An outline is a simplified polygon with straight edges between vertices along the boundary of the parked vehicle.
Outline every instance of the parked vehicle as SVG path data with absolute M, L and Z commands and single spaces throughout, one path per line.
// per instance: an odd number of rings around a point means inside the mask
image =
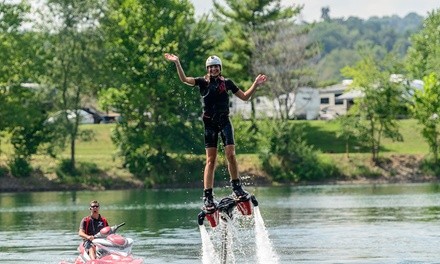
M 93 108 L 90 108 L 86 107 L 81 109 L 82 110 L 92 115 L 94 124 L 99 124 L 103 122 L 104 122 L 104 115 L 100 112 Z
M 76 118 L 78 114 L 79 116 L 79 123 L 82 124 L 92 124 L 94 123 L 94 119 L 93 115 L 83 110 L 79 109 L 77 110 L 62 110 L 57 112 L 53 115 L 47 119 L 47 123 L 54 123 L 58 120 L 65 117 L 62 116 L 67 113 L 67 119 L 73 122 Z
M 319 119 L 322 120 L 332 120 L 337 118 L 338 116 L 338 114 L 336 112 L 332 111 L 327 108 L 326 108 L 319 110 Z
M 85 107 L 81 109 L 93 115 L 95 125 L 96 124 L 103 123 L 105 124 L 118 122 L 120 118 L 120 114 L 112 111 L 103 112 L 91 106 L 89 107 Z

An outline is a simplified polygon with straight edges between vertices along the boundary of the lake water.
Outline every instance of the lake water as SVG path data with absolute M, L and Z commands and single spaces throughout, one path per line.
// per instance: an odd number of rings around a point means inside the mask
M 253 231 L 257 221 L 251 217 L 241 217 L 237 218 L 232 244 L 234 249 L 232 263 L 261 263 L 258 255 L 272 246 L 276 258 L 266 263 L 439 263 L 440 233 L 440 184 L 410 184 L 403 185 L 324 186 L 247 188 L 256 195 L 260 204 L 258 208 L 267 234 L 266 241 L 258 242 L 257 231 Z M 117 232 L 134 239 L 134 255 L 145 259 L 145 263 L 204 263 L 202 234 L 197 223 L 197 216 L 201 203 L 202 190 L 180 189 L 176 190 L 132 190 L 110 191 L 7 193 L 0 193 L 0 263 L 58 263 L 63 260 L 73 262 L 77 255 L 76 248 L 80 241 L 77 232 L 81 218 L 89 214 L 88 202 L 97 198 L 101 203 L 101 214 L 107 218 L 111 225 L 123 222 L 127 224 Z M 216 230 L 212 230 L 205 221 L 206 232 L 214 245 L 218 244 Z M 216 188 L 216 196 L 221 197 L 229 194 L 229 189 Z M 255 249 L 268 242 L 265 250 Z

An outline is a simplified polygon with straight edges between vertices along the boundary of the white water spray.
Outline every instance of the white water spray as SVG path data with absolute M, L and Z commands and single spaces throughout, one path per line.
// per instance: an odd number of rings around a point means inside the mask
M 279 263 L 279 258 L 274 250 L 271 242 L 266 228 L 258 206 L 254 206 L 255 224 L 256 248 L 258 263 L 263 264 L 269 264 L 267 263 L 275 264 Z
M 233 223 L 232 219 L 228 219 L 228 221 L 221 221 L 221 228 L 220 230 L 222 239 L 221 247 L 220 260 L 220 264 L 235 264 L 235 257 L 233 249 L 234 248 L 233 241 L 234 234 L 236 231 L 232 223 Z
M 225 212 L 220 221 L 220 225 L 216 228 L 212 228 L 212 232 L 209 234 L 204 225 L 199 225 L 202 241 L 202 264 L 236 264 L 236 258 L 235 253 L 239 254 L 239 259 L 248 260 L 253 259 L 251 263 L 264 264 L 279 264 L 279 258 L 274 249 L 259 209 L 257 201 L 253 201 L 254 207 L 253 219 L 250 214 L 240 215 L 238 209 L 234 208 L 230 218 Z M 255 243 L 248 243 L 254 239 Z M 254 229 L 250 228 L 253 223 Z M 235 242 L 238 242 L 235 246 Z
M 200 232 L 202 241 L 202 263 L 205 264 L 219 264 L 219 259 L 214 248 L 214 246 L 206 229 L 204 225 L 199 225 Z

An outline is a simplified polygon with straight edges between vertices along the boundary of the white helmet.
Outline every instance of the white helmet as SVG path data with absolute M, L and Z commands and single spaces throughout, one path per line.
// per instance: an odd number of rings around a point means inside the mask
M 222 66 L 222 64 L 221 60 L 218 56 L 212 55 L 214 56 L 209 56 L 206 61 L 206 69 L 209 66 L 215 65 L 219 65 L 221 70 Z

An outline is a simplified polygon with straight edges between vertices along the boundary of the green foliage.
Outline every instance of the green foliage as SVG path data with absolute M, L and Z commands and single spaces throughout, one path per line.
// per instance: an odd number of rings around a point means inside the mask
M 254 35 L 262 34 L 267 35 L 267 30 L 264 26 L 270 24 L 291 19 L 299 13 L 302 7 L 293 6 L 281 7 L 281 0 L 260 0 L 256 1 L 252 0 L 225 0 L 225 6 L 214 0 L 214 17 L 223 23 L 224 38 L 216 50 L 224 60 L 222 73 L 233 80 L 240 87 L 244 89 L 250 87 L 256 75 L 262 72 L 254 72 L 258 69 L 254 66 L 256 55 L 260 52 L 253 38 Z M 254 100 L 251 98 L 251 119 L 252 123 L 249 137 L 253 141 L 257 140 L 256 136 L 259 128 L 255 119 L 255 107 Z
M 78 170 L 74 167 L 72 165 L 71 161 L 67 159 L 62 159 L 56 170 L 56 172 L 57 176 L 61 179 L 63 179 L 69 176 L 77 176 L 80 174 Z
M 216 18 L 224 23 L 224 27 L 225 37 L 218 49 L 224 59 L 225 74 L 233 79 L 238 84 L 242 87 L 249 87 L 255 74 L 253 71 L 253 55 L 256 51 L 252 36 L 259 32 L 264 33 L 261 27 L 267 24 L 292 18 L 300 12 L 301 8 L 292 6 L 286 7 L 281 7 L 280 0 L 260 0 L 256 1 L 250 0 L 227 0 L 223 6 L 218 1 L 214 1 L 214 6 L 215 10 L 214 15 Z
M 124 166 L 133 174 L 138 178 L 144 180 L 149 177 L 153 182 L 157 181 L 157 177 L 160 177 L 162 172 L 166 172 L 167 164 L 171 159 L 164 151 L 160 152 L 161 149 L 156 149 L 150 146 L 147 141 L 149 137 L 140 131 L 137 133 L 126 133 L 128 132 L 117 128 L 113 136 L 114 142 L 118 142 L 119 146 L 120 155 L 124 157 L 125 161 Z M 143 130 L 148 132 L 148 129 Z
M 356 50 L 352 49 L 342 48 L 335 48 L 326 55 L 321 58 L 318 63 L 316 67 L 316 72 L 318 72 L 316 82 L 318 87 L 324 87 L 341 81 L 342 77 L 340 73 L 340 70 L 347 65 L 350 65 L 355 62 L 360 60 L 361 58 Z
M 100 84 L 100 73 L 102 65 L 99 61 L 102 57 L 102 36 L 96 26 L 97 21 L 102 15 L 103 2 L 99 0 L 92 0 L 88 1 L 80 0 L 65 1 L 61 0 L 49 0 L 44 6 L 44 10 L 40 10 L 36 25 L 38 32 L 36 40 L 40 45 L 36 48 L 39 70 L 35 70 L 36 80 L 45 87 L 51 87 L 46 91 L 51 98 L 52 111 L 61 111 L 61 118 L 49 126 L 53 136 L 51 144 L 48 149 L 50 155 L 55 155 L 57 150 L 62 147 L 69 146 L 71 164 L 75 167 L 75 147 L 77 139 L 85 135 L 79 133 L 80 115 L 76 115 L 73 121 L 67 119 L 67 111 L 75 111 L 84 107 L 86 97 L 93 96 Z
M 233 116 L 232 121 L 234 128 L 234 133 L 236 144 L 236 148 L 238 152 L 243 153 L 255 153 L 258 151 L 260 144 L 260 140 L 255 138 L 259 138 L 259 135 L 250 135 L 254 133 L 252 127 L 252 122 L 243 119 L 238 117 Z M 257 133 L 261 133 L 263 131 L 259 130 Z
M 351 31 L 349 26 L 347 26 L 343 21 L 336 20 L 332 21 L 328 21 L 315 24 L 310 33 L 310 37 L 321 44 L 322 55 L 324 56 L 331 53 L 332 51 L 344 49 L 353 49 L 355 45 L 355 36 L 359 33 L 355 30 Z M 354 25 L 355 21 L 349 21 Z
M 4 177 L 8 175 L 9 171 L 10 170 L 6 167 L 2 165 L 0 165 L 0 177 Z
M 381 47 L 383 53 L 394 52 L 399 56 L 403 58 L 410 45 L 408 40 L 410 36 L 416 32 L 421 28 L 423 17 L 412 13 L 402 18 L 395 16 L 378 18 L 374 17 L 366 20 L 355 17 L 350 17 L 346 19 L 338 18 L 334 18 L 315 23 L 310 32 L 311 41 L 320 43 L 321 47 L 321 57 L 317 68 L 318 76 L 317 82 L 324 84 L 331 80 L 334 82 L 342 81 L 343 77 L 339 71 L 345 66 L 354 64 L 361 58 L 356 52 L 358 46 L 367 44 Z
M 411 46 L 408 51 L 407 56 L 407 67 L 413 78 L 417 79 L 421 79 L 433 72 L 440 75 L 440 36 L 439 32 L 440 22 L 440 9 L 431 11 L 423 23 L 423 29 L 419 32 L 411 36 Z
M 54 157 L 70 142 L 71 162 L 74 158 L 76 140 L 90 140 L 94 138 L 90 131 L 80 129 L 77 122 L 62 121 L 58 124 L 45 123 L 49 112 L 77 109 L 87 104 L 93 105 L 99 94 L 104 110 L 121 112 L 123 121 L 117 125 L 114 137 L 117 147 L 130 171 L 150 185 L 172 182 L 183 172 L 188 179 L 200 179 L 203 160 L 190 158 L 182 154 L 204 154 L 202 124 L 199 119 L 200 105 L 198 90 L 182 86 L 176 75 L 174 66 L 164 61 L 163 52 L 178 53 L 185 70 L 200 75 L 204 74 L 204 59 L 217 47 L 225 63 L 225 75 L 232 78 L 241 88 L 248 88 L 255 74 L 252 64 L 257 49 L 250 36 L 254 34 L 265 34 L 263 25 L 294 18 L 301 9 L 293 7 L 281 8 L 280 1 L 269 0 L 253 1 L 248 0 L 224 1 L 225 8 L 216 3 L 217 19 L 212 27 L 206 16 L 196 22 L 190 1 L 92 0 L 48 0 L 42 6 L 46 12 L 36 19 L 40 24 L 29 30 L 23 30 L 23 25 L 29 17 L 30 8 L 23 1 L 18 4 L 6 1 L 0 4 L 0 103 L 0 132 L 7 131 L 13 150 L 7 157 L 14 175 L 25 176 L 32 172 L 31 157 L 41 151 Z M 317 39 L 323 42 L 323 57 L 325 61 L 320 71 L 331 80 L 334 73 L 327 68 L 337 69 L 356 60 L 357 56 L 352 51 L 368 42 L 376 44 L 376 51 L 383 54 L 391 50 L 405 51 L 407 36 L 419 28 L 418 16 L 408 16 L 403 19 L 395 17 L 365 21 L 353 18 L 345 20 L 327 18 L 326 22 L 317 22 Z M 425 30 L 413 39 L 416 52 L 414 67 L 436 69 L 438 61 L 435 30 L 438 25 L 438 14 L 434 11 L 427 20 Z M 235 121 L 237 148 L 249 154 L 269 145 L 264 139 L 272 134 L 255 123 Z M 86 173 L 100 174 L 91 167 L 83 169 L 81 163 L 75 168 L 63 161 L 62 171 L 79 182 L 73 175 L 79 175 L 90 182 L 95 180 Z M 336 140 L 320 146 L 325 152 L 341 151 Z M 20 84 L 34 81 L 40 84 L 37 89 L 24 89 Z M 307 137 L 322 136 L 316 128 Z M 334 132 L 325 132 L 326 136 L 336 139 Z M 417 64 L 426 58 L 428 64 L 422 67 Z M 305 146 L 301 153 L 310 154 Z M 429 35 L 428 40 L 423 40 L 423 35 Z M 216 177 L 221 177 L 223 166 Z M 309 73 L 299 70 L 298 75 Z
M 313 146 L 308 145 L 305 139 L 304 129 L 301 124 L 288 123 L 284 122 L 274 126 L 270 139 L 269 151 L 260 153 L 264 170 L 277 181 L 284 182 L 318 181 L 335 177 L 337 174 L 335 167 L 329 164 L 321 162 Z
M 263 73 L 269 76 L 265 89 L 261 89 L 261 92 L 265 93 L 268 98 L 275 100 L 280 107 L 277 110 L 277 116 L 284 120 L 296 118 L 294 114 L 295 105 L 290 98 L 286 97 L 287 94 L 297 94 L 299 88 L 304 87 L 314 87 L 315 71 L 314 69 L 319 52 L 319 49 L 316 43 L 311 42 L 308 36 L 310 26 L 299 25 L 292 21 L 277 21 L 260 27 L 258 31 L 252 36 L 257 51 L 252 58 L 252 66 L 255 73 Z
M 2 1 L 0 4 L 0 60 L 2 63 L 0 66 L 0 87 L 4 87 L 9 85 L 18 83 L 26 78 L 26 67 L 29 63 L 29 55 L 23 52 L 29 44 L 26 41 L 26 35 L 19 29 L 26 22 L 25 18 L 30 7 L 23 3 L 5 3 L 9 1 Z
M 0 132 L 14 126 L 15 118 L 14 114 L 20 112 L 24 105 L 15 105 L 17 98 L 11 99 L 10 96 L 11 90 L 15 89 L 28 77 L 27 68 L 30 62 L 30 56 L 26 52 L 29 45 L 27 35 L 20 30 L 20 27 L 23 26 L 28 9 L 28 7 L 22 3 L 14 4 L 3 1 L 0 4 L 0 59 L 1 63 L 0 68 Z
M 413 104 L 409 106 L 413 115 L 419 122 L 423 126 L 422 133 L 430 148 L 430 151 L 434 158 L 434 162 L 439 160 L 440 143 L 439 141 L 440 131 L 440 121 L 439 117 L 440 111 L 440 82 L 436 74 L 433 73 L 424 78 L 424 85 L 423 89 L 415 91 Z
M 79 162 L 73 167 L 70 159 L 62 159 L 57 167 L 55 171 L 57 175 L 59 182 L 71 185 L 84 184 L 90 186 L 99 186 L 108 187 L 112 186 L 113 180 L 108 177 L 100 177 L 105 174 L 95 163 L 87 162 Z
M 433 159 L 427 158 L 423 160 L 421 165 L 420 167 L 423 173 L 424 173 L 427 175 L 432 175 L 437 177 L 438 179 L 440 176 L 440 164 L 438 161 L 438 159 Z
M 11 141 L 14 151 L 8 164 L 13 175 L 20 177 L 29 176 L 32 170 L 30 163 L 30 157 L 37 152 L 38 147 L 43 143 L 48 141 L 47 135 L 42 127 L 42 123 L 46 116 L 44 112 L 46 111 L 45 101 L 40 97 L 39 93 L 28 88 L 22 87 L 21 83 L 26 81 L 30 76 L 29 70 L 32 63 L 32 52 L 31 52 L 33 45 L 29 45 L 30 34 L 21 31 L 20 28 L 25 21 L 25 17 L 29 7 L 22 3 L 16 4 L 8 4 L 2 3 L 0 6 L 1 21 L 0 22 L 0 58 L 2 62 L 0 69 L 0 131 L 8 131 L 11 136 Z
M 201 182 L 203 178 L 204 158 L 203 156 L 194 156 L 176 155 L 178 156 L 169 157 L 166 164 L 163 164 L 161 171 L 157 171 L 158 174 L 153 177 L 149 177 L 145 182 L 147 187 L 158 186 L 162 185 L 169 186 L 176 186 L 181 187 L 194 186 L 194 183 Z M 218 170 L 216 173 L 216 178 L 217 176 Z
M 342 139 L 343 140 L 345 144 L 345 149 L 346 155 L 348 158 L 350 151 L 350 145 L 354 145 L 355 143 L 359 144 L 360 140 L 358 140 L 362 137 L 358 134 L 359 130 L 357 128 L 357 123 L 358 125 L 360 120 L 359 116 L 356 116 L 349 114 L 346 115 L 344 115 L 337 118 L 337 122 L 339 123 L 340 127 L 340 129 L 337 134 L 337 137 Z
M 43 123 L 47 116 L 45 113 L 45 104 L 42 102 L 38 92 L 16 85 L 18 86 L 11 86 L 5 94 L 8 99 L 6 104 L 5 115 L 6 118 L 11 118 L 5 125 L 11 136 L 11 142 L 14 147 L 16 155 L 27 158 L 36 153 L 39 145 L 50 140 L 46 135 L 47 131 L 46 131 Z
M 342 72 L 347 76 L 353 79 L 352 86 L 363 92 L 364 96 L 355 100 L 355 105 L 350 109 L 349 114 L 359 117 L 355 126 L 356 132 L 366 143 L 369 147 L 371 152 L 373 161 L 378 161 L 382 137 L 386 137 L 395 140 L 401 141 L 402 137 L 396 120 L 404 103 L 403 97 L 406 87 L 402 81 L 390 79 L 395 70 L 399 68 L 400 64 L 396 62 L 391 53 L 382 60 L 375 59 L 372 55 L 365 55 L 364 58 L 353 67 L 345 67 Z
M 438 143 L 439 129 L 439 125 L 438 116 L 440 112 L 440 108 L 438 95 L 440 88 L 438 77 L 440 74 L 440 37 L 439 33 L 440 21 L 440 8 L 431 12 L 424 22 L 422 30 L 411 37 L 412 47 L 408 50 L 407 59 L 407 67 L 413 78 L 423 78 L 424 82 L 424 86 L 423 90 L 416 90 L 414 96 L 414 100 L 410 106 L 410 109 L 416 119 L 423 125 L 422 134 L 429 146 L 432 155 L 435 162 L 438 162 L 439 142 Z
M 176 52 L 181 57 L 183 66 L 203 65 L 206 50 L 212 48 L 212 38 L 208 37 L 209 26 L 204 18 L 196 24 L 193 17 L 193 8 L 188 1 L 134 1 L 109 1 L 109 8 L 102 22 L 102 27 L 105 34 L 107 58 L 105 62 L 109 70 L 108 74 L 111 78 L 106 85 L 106 90 L 99 93 L 102 97 L 101 103 L 105 109 L 113 109 L 122 114 L 123 121 L 117 124 L 113 138 L 120 153 L 124 158 L 124 165 L 139 178 L 148 181 L 149 185 L 159 182 L 170 173 L 171 152 L 187 151 L 201 152 L 201 139 L 201 123 L 198 118 L 199 114 L 200 102 L 193 99 L 201 97 L 196 90 L 190 90 L 178 81 L 174 67 L 165 61 L 163 54 L 167 52 Z M 179 143 L 175 142 L 179 137 Z
M 11 174 L 16 177 L 29 177 L 32 171 L 32 168 L 30 163 L 28 160 L 28 159 L 20 157 L 15 157 L 8 163 L 10 170 Z
M 45 113 L 45 103 L 42 99 L 39 92 L 19 86 L 11 86 L 6 91 L 7 100 L 3 106 L 5 117 L 4 129 L 10 134 L 10 142 L 13 147 L 14 152 L 11 158 L 10 166 L 11 172 L 16 176 L 28 176 L 32 169 L 29 163 L 32 155 L 36 154 L 41 147 L 52 140 L 51 134 L 44 122 L 47 117 Z M 22 169 L 19 168 L 20 165 L 24 165 Z

